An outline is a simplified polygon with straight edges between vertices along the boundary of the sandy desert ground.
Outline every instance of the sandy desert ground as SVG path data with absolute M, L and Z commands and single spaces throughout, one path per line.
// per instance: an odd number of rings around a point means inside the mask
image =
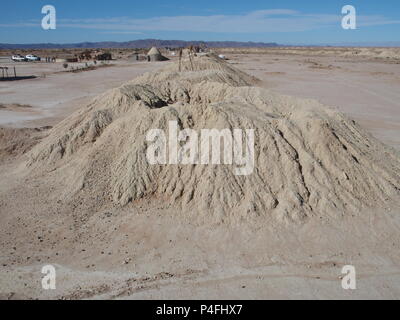
M 4 58 L 5 63 L 0 62 L 0 66 L 8 66 L 12 75 L 12 68 L 16 66 L 17 76 L 23 77 L 34 76 L 38 78 L 20 81 L 6 82 L 0 82 L 1 105 L 11 105 L 8 109 L 3 108 L 0 120 L 0 125 L 10 125 L 20 127 L 31 127 L 43 125 L 52 125 L 64 118 L 77 108 L 87 103 L 95 96 L 110 88 L 117 87 L 123 83 L 143 73 L 157 69 L 162 64 L 156 63 L 148 64 L 144 63 L 124 61 L 113 61 L 109 63 L 110 67 L 100 67 L 96 70 L 78 73 L 66 72 L 61 63 L 13 63 Z M 22 110 L 12 105 L 19 104 L 30 106 L 33 108 Z M 69 63 L 69 69 L 73 66 L 84 66 L 86 63 Z
M 230 59 L 226 62 L 205 57 L 195 61 L 195 70 L 191 71 L 186 60 L 183 73 L 177 73 L 176 61 L 158 63 L 116 61 L 109 67 L 78 73 L 63 73 L 60 64 L 17 64 L 23 75 L 37 75 L 35 79 L 0 83 L 0 272 L 0 299 L 11 299 L 369 299 L 400 299 L 400 90 L 400 63 L 397 50 L 375 51 L 353 55 L 353 49 L 340 49 L 340 54 L 330 49 L 292 49 L 282 52 L 271 50 L 243 52 L 227 49 L 219 50 Z M 256 175 L 247 180 L 234 177 L 225 167 L 202 169 L 196 167 L 150 168 L 140 159 L 144 131 L 156 123 L 161 125 L 176 117 L 189 127 L 251 125 L 257 127 L 261 139 L 256 145 L 259 152 Z M 344 265 L 355 265 L 357 272 L 357 290 L 342 290 L 341 271 Z M 57 269 L 57 290 L 43 290 L 41 268 L 49 263 Z

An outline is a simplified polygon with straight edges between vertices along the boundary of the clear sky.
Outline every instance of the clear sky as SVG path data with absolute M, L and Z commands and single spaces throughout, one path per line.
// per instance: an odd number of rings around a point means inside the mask
M 223 40 L 277 42 L 283 44 L 311 44 L 382 43 L 395 42 L 400 46 L 400 0 L 394 0 L 252 0 L 148 0 L 96 0 L 3 0 L 1 4 L 0 31 L 0 43 L 66 43 L 104 41 L 125 41 L 149 38 L 183 40 Z M 341 25 L 341 10 L 344 5 L 353 5 L 357 11 L 357 30 L 342 30 Z M 42 7 L 49 4 L 55 6 L 57 15 L 57 29 L 44 31 L 41 27 Z

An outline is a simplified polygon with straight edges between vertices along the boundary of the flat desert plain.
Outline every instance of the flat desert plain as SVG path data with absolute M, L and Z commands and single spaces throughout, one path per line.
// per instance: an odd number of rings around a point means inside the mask
M 5 299 L 383 299 L 400 299 L 400 55 L 397 49 L 296 48 L 239 50 L 226 48 L 214 51 L 229 58 L 226 62 L 213 54 L 183 59 L 180 73 L 175 57 L 166 62 L 134 62 L 121 59 L 91 71 L 63 72 L 62 64 L 0 62 L 7 66 L 17 66 L 18 74 L 35 78 L 16 81 L 0 81 L 0 298 Z M 227 166 L 149 166 L 145 160 L 145 132 L 152 128 L 162 128 L 171 120 L 177 120 L 183 128 L 255 128 L 256 163 L 253 175 L 237 178 Z M 52 264 L 56 270 L 56 290 L 42 289 L 42 268 Z M 347 265 L 356 267 L 356 290 L 344 290 L 342 268 Z

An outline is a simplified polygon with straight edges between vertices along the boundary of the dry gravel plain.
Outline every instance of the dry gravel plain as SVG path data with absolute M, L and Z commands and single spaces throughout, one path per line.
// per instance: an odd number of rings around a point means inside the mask
M 26 175 L 24 154 L 49 135 L 49 129 L 108 89 L 114 88 L 147 72 L 156 71 L 175 61 L 153 63 L 118 60 L 96 70 L 75 73 L 63 72 L 62 64 L 30 63 L 16 64 L 18 74 L 37 78 L 12 82 L 0 81 L 0 155 L 0 299 L 11 299 L 220 299 L 400 299 L 400 210 L 398 198 L 388 199 L 384 206 L 366 208 L 359 212 L 349 212 L 339 217 L 317 217 L 301 223 L 283 224 L 261 219 L 245 222 L 226 223 L 196 219 L 177 213 L 174 209 L 162 210 L 164 199 L 138 201 L 121 208 L 106 204 L 100 212 L 83 206 L 82 215 L 65 207 L 61 197 L 68 184 L 51 184 L 41 175 Z M 280 94 L 317 100 L 344 113 L 361 125 L 368 132 L 398 153 L 400 148 L 400 61 L 395 50 L 377 51 L 367 55 L 352 54 L 353 49 L 328 50 L 308 48 L 278 52 L 274 50 L 241 51 L 224 48 L 218 51 L 227 56 L 231 65 L 261 80 L 258 85 Z M 57 290 L 41 290 L 41 267 L 46 264 L 55 265 L 57 272 Z M 341 267 L 349 264 L 357 267 L 357 290 L 343 290 L 341 286 Z M 59 171 L 48 171 L 49 182 L 57 175 Z M 15 66 L 5 59 L 0 60 L 0 65 Z

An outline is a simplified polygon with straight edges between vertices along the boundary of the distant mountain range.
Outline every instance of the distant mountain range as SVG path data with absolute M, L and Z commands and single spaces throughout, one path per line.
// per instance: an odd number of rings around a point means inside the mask
M 137 40 L 126 42 L 89 42 L 66 44 L 45 43 L 37 44 L 4 44 L 0 43 L 0 49 L 65 49 L 78 48 L 82 49 L 105 48 L 139 48 L 162 47 L 185 47 L 189 45 L 204 45 L 211 48 L 224 47 L 242 48 L 255 47 L 276 47 L 280 46 L 276 43 L 250 42 L 222 41 L 193 41 L 171 40 L 144 39 L 142 40 Z

